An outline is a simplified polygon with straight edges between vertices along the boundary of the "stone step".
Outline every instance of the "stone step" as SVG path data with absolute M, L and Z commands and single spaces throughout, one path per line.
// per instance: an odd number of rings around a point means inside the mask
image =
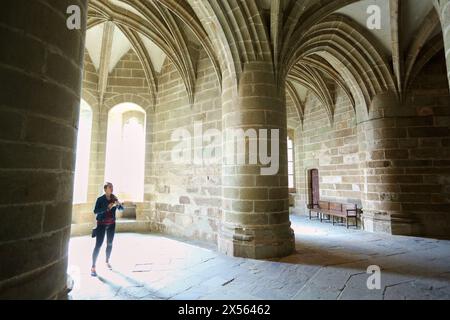
M 122 220 L 116 220 L 116 232 L 121 233 L 129 233 L 127 232 L 136 233 L 151 233 L 151 225 L 150 221 L 143 221 L 137 220 L 124 219 Z M 91 234 L 92 228 L 96 225 L 93 223 L 84 223 L 80 224 L 71 224 L 71 237 L 78 236 L 83 236 Z

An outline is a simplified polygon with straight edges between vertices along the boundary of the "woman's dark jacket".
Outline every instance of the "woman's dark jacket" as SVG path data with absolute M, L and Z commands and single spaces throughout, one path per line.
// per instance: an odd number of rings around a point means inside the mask
M 102 195 L 104 196 L 99 197 L 96 202 L 94 212 L 96 215 L 96 219 L 97 221 L 101 221 L 105 219 L 105 216 L 110 202 L 106 197 L 106 195 Z M 112 214 L 114 221 L 116 218 L 116 211 L 117 209 L 122 210 L 124 209 L 122 205 L 118 206 L 116 206 L 111 209 Z

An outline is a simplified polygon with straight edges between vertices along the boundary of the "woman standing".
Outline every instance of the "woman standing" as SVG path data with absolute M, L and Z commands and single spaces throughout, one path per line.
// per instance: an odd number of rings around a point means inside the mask
M 96 244 L 92 256 L 92 261 L 91 276 L 97 276 L 96 269 L 96 263 L 98 255 L 106 234 L 107 239 L 106 256 L 106 263 L 108 268 L 112 269 L 110 262 L 109 263 L 115 231 L 116 209 L 123 210 L 123 206 L 113 194 L 113 184 L 108 182 L 104 186 L 104 195 L 97 199 L 94 212 L 96 214 L 97 226 L 95 230 Z

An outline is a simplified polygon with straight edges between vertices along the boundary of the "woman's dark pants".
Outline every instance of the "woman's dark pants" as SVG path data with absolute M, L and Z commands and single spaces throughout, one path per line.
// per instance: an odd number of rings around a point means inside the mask
M 96 243 L 92 256 L 92 267 L 95 267 L 98 255 L 105 238 L 105 232 L 106 234 L 107 239 L 106 256 L 106 262 L 109 262 L 110 254 L 111 256 L 112 247 L 115 231 L 115 222 L 114 224 L 108 225 L 97 225 L 96 242 Z

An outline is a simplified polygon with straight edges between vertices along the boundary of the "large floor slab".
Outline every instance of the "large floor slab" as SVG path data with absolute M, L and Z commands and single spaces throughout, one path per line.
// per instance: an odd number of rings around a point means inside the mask
M 90 277 L 90 262 L 94 239 L 87 237 L 75 237 L 70 240 L 69 271 L 76 284 L 70 295 L 71 299 L 242 299 L 250 300 L 261 299 L 450 299 L 450 241 L 374 234 L 319 222 L 292 215 L 291 219 L 296 236 L 296 253 L 288 257 L 263 261 L 229 257 L 218 253 L 214 246 L 155 235 L 121 233 L 116 235 L 112 257 L 113 270 L 108 270 L 104 265 L 104 247 L 99 257 L 98 277 Z M 379 289 L 369 289 L 367 283 L 372 274 L 367 273 L 369 266 L 377 266 L 381 269 Z

